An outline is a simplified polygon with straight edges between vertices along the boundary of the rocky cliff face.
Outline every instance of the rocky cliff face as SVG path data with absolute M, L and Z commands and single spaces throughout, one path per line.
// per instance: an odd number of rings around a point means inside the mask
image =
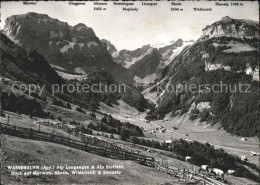
M 148 52 L 152 47 L 149 45 L 145 45 L 140 48 L 136 49 L 132 51 L 124 49 L 119 51 L 114 52 L 113 55 L 114 61 L 119 64 L 125 67 L 125 68 L 129 68 L 132 65 Z
M 155 84 L 143 91 L 144 97 L 157 103 L 156 109 L 148 114 L 147 119 L 156 119 L 161 118 L 168 113 L 172 116 L 187 114 L 192 121 L 196 119 L 200 122 L 205 121 L 213 124 L 217 122 L 227 131 L 237 135 L 246 136 L 253 136 L 257 134 L 256 128 L 260 122 L 256 115 L 258 114 L 258 105 L 257 101 L 258 97 L 259 77 L 259 63 L 258 38 L 254 36 L 250 36 L 258 25 L 254 24 L 253 21 L 248 21 L 241 22 L 240 27 L 235 27 L 233 30 L 240 34 L 245 34 L 248 36 L 240 37 L 233 35 L 227 34 L 227 30 L 232 28 L 234 24 L 238 24 L 236 19 L 225 18 L 207 28 L 211 34 L 211 38 L 205 38 L 205 29 L 201 38 L 191 45 L 185 48 L 166 66 L 160 70 L 157 81 L 159 85 Z M 239 89 L 239 84 L 248 85 L 248 92 L 243 89 Z M 241 32 L 243 26 L 248 28 L 247 31 Z M 210 105 L 208 106 L 203 106 L 203 110 L 199 107 L 204 104 Z M 217 84 L 218 88 L 214 89 Z
M 151 48 L 141 58 L 139 58 L 139 60 L 129 67 L 130 74 L 134 77 L 137 76 L 142 79 L 143 78 L 156 72 L 157 67 L 159 66 L 162 55 L 161 54 L 156 48 Z
M 92 29 L 81 23 L 74 26 L 71 26 L 64 22 L 52 18 L 44 14 L 29 13 L 21 15 L 15 15 L 7 18 L 4 29 L 4 33 L 15 42 L 24 47 L 30 50 L 35 50 L 44 56 L 49 63 L 64 68 L 69 71 L 76 72 L 87 73 L 88 70 L 94 68 L 104 70 L 119 79 L 127 79 L 127 71 L 122 67 L 114 63 L 107 49 L 103 45 Z
M 203 33 L 202 38 L 207 39 L 211 38 L 215 36 L 222 36 L 239 37 L 237 38 L 244 37 L 258 37 L 259 35 L 259 27 L 257 22 L 249 20 L 237 19 L 233 19 L 227 16 L 225 17 L 224 17 L 219 21 L 216 22 L 209 26 L 207 26 L 203 29 Z
M 177 55 L 186 47 L 192 44 L 195 41 L 184 41 L 181 39 L 176 40 L 178 41 L 173 41 L 168 43 L 152 45 L 145 45 L 140 48 L 131 51 L 126 49 L 118 51 L 116 51 L 112 44 L 108 41 L 101 41 L 105 43 L 108 50 L 112 51 L 109 53 L 113 56 L 113 60 L 117 63 L 128 69 L 129 73 L 132 78 L 137 78 L 142 81 L 149 83 L 153 82 L 156 78 L 157 74 L 160 74 L 161 69 L 166 66 L 170 64 Z
M 104 47 L 108 49 L 107 50 L 110 54 L 112 57 L 113 55 L 117 50 L 115 46 L 109 41 L 105 39 L 102 39 L 101 41 Z

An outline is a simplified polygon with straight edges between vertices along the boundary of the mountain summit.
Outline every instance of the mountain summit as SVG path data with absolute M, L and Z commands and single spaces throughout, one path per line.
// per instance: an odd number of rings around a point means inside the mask
M 88 27 L 84 24 L 80 23 L 74 26 L 71 26 L 66 23 L 50 17 L 45 14 L 31 13 L 19 15 L 14 15 L 6 19 L 4 30 L 5 34 L 16 43 L 30 50 L 35 50 L 45 57 L 46 60 L 51 64 L 57 66 L 71 72 L 86 73 L 92 69 L 104 70 L 119 79 L 127 79 L 127 70 L 114 62 L 106 48 L 95 34 L 92 28 Z
M 141 47 L 134 50 L 127 50 L 125 49 L 117 51 L 113 44 L 106 40 L 102 40 L 105 46 L 112 56 L 114 61 L 118 64 L 122 65 L 124 68 L 128 69 L 130 77 L 132 77 L 135 81 L 144 82 L 148 84 L 154 81 L 157 76 L 157 72 L 160 72 L 163 67 L 169 65 L 173 60 L 183 49 L 192 44 L 195 41 L 183 41 L 181 38 L 176 41 L 172 41 L 168 43 L 163 43 L 152 45 L 144 45 Z
M 224 17 L 219 21 L 218 21 L 209 26 L 207 26 L 203 29 L 203 33 L 202 38 L 207 39 L 211 38 L 215 36 L 227 36 L 240 38 L 243 37 L 257 37 L 259 36 L 258 23 L 255 21 L 243 19 L 233 19 L 228 16 L 225 17 Z
M 229 17 L 224 18 L 203 29 L 202 37 L 191 45 L 185 48 L 174 57 L 169 64 L 160 69 L 156 83 L 143 91 L 144 97 L 158 104 L 155 110 L 148 113 L 147 119 L 162 119 L 165 115 L 174 117 L 189 115 L 189 119 L 196 123 L 205 122 L 212 125 L 217 123 L 228 132 L 236 135 L 245 136 L 256 136 L 257 130 L 260 120 L 258 115 L 259 109 L 257 101 L 258 97 L 259 77 L 259 65 L 258 60 L 259 56 L 258 43 L 258 32 L 259 25 L 254 21 L 238 19 L 233 19 Z M 247 86 L 249 90 L 235 88 L 242 84 Z M 179 126 L 175 125 L 177 130 Z

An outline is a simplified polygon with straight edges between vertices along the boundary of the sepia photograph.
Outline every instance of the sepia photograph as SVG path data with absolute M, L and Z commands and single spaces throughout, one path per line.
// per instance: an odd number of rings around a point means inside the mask
M 0 73 L 0 151 L 1 157 L 0 176 L 2 185 L 92 185 L 180 185 L 184 184 L 205 185 L 256 185 L 260 183 L 259 146 L 260 129 L 259 97 L 259 1 L 190 1 L 1 1 L 0 8 Z

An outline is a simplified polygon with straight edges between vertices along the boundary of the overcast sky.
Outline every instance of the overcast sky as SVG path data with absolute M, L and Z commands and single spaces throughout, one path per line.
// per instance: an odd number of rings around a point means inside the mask
M 80 22 L 92 28 L 100 39 L 106 39 L 111 41 L 115 45 L 117 49 L 135 49 L 146 44 L 153 44 L 172 41 L 181 38 L 184 40 L 198 39 L 201 34 L 201 30 L 207 25 L 209 25 L 227 15 L 232 18 L 241 19 L 249 19 L 257 21 L 259 18 L 258 5 L 257 1 L 253 2 L 249 2 L 243 1 L 244 6 L 236 7 L 216 7 L 214 2 L 207 2 L 203 1 L 197 2 L 181 2 L 184 10 L 183 12 L 178 12 L 170 11 L 170 2 L 164 1 L 166 2 L 157 2 L 158 6 L 142 6 L 140 2 L 135 2 L 135 7 L 139 8 L 139 12 L 132 12 L 122 11 L 122 6 L 113 6 L 112 2 L 108 2 L 107 11 L 93 11 L 93 2 L 85 2 L 86 6 L 73 6 L 66 2 L 37 2 L 37 5 L 23 5 L 23 2 L 2 2 L 1 13 L 1 28 L 3 28 L 5 19 L 12 15 L 23 14 L 29 12 L 33 12 L 47 14 L 52 18 L 56 18 L 73 26 Z M 213 12 L 194 12 L 193 7 L 203 7 L 207 8 L 212 7 Z

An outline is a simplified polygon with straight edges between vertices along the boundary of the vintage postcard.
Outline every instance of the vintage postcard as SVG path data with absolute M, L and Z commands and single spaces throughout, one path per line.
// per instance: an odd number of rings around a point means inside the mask
M 216 185 L 257 185 L 259 181 L 259 121 L 259 1 L 1 1 L 1 15 L 0 106 L 1 160 L 1 185 L 47 185 L 51 184 L 64 185 L 177 185 L 181 184 Z

